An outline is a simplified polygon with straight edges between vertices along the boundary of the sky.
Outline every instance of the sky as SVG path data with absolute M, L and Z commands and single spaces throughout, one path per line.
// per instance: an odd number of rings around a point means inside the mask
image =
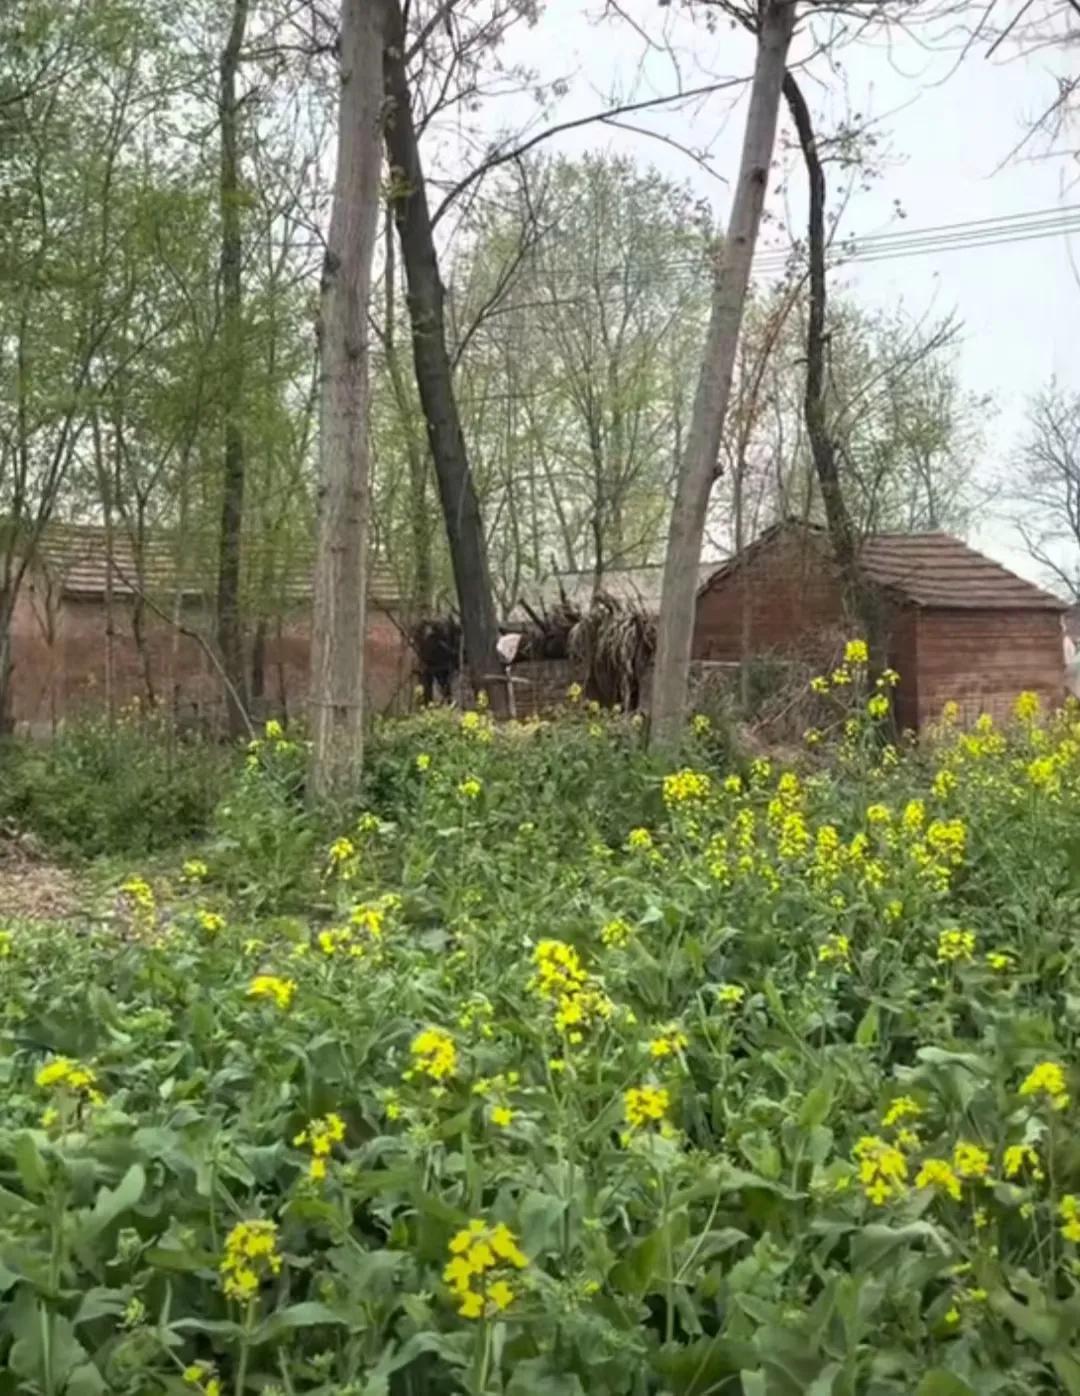
M 819 57 L 805 67 L 804 91 L 822 127 L 852 111 L 873 117 L 885 152 L 881 173 L 868 190 L 851 195 L 841 230 L 856 237 L 1080 205 L 1080 170 L 1075 162 L 1049 157 L 1036 141 L 1012 156 L 1033 116 L 1045 110 L 1054 92 L 1054 73 L 1067 71 L 1068 52 L 1055 48 L 1024 56 L 1007 43 L 991 56 L 982 40 L 961 59 L 960 35 L 939 28 L 848 44 L 831 68 Z M 850 288 L 862 303 L 937 318 L 953 310 L 964 324 L 957 362 L 965 386 L 995 403 L 977 476 L 988 488 L 1005 473 L 1023 430 L 1025 401 L 1055 377 L 1064 387 L 1080 390 L 1076 327 L 1080 322 L 1080 232 L 1072 235 L 843 267 L 831 284 Z M 621 15 L 604 14 L 603 1 L 547 0 L 534 26 L 518 25 L 501 48 L 501 61 L 529 68 L 540 85 L 564 78 L 568 91 L 544 110 L 530 93 L 501 98 L 482 109 L 489 133 L 522 127 L 533 131 L 608 107 L 612 99 L 630 102 L 749 73 L 753 55 L 749 38 L 725 25 L 708 34 L 700 14 L 652 0 L 619 0 Z M 630 155 L 674 178 L 688 180 L 724 224 L 741 143 L 744 100 L 725 91 L 680 108 L 632 118 L 655 136 L 592 124 L 553 138 L 544 148 L 570 155 L 601 149 Z M 1025 552 L 999 492 L 973 525 L 970 542 L 1035 581 L 1046 577 Z M 772 194 L 765 243 L 780 246 L 803 221 L 799 196 Z M 676 146 L 708 151 L 712 174 Z M 806 56 L 808 40 L 804 34 L 795 54 Z

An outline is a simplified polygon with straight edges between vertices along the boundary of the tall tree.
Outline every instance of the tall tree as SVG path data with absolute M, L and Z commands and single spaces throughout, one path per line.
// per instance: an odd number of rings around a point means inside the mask
M 241 225 L 242 194 L 239 155 L 240 101 L 237 81 L 249 13 L 249 0 L 233 0 L 230 28 L 220 59 L 219 106 L 220 140 L 220 210 L 221 232 L 220 269 L 223 322 L 224 439 L 217 597 L 217 633 L 223 667 L 228 678 L 227 695 L 228 726 L 234 736 L 244 732 L 246 717 L 243 708 L 247 687 L 240 610 L 240 588 L 245 477 L 244 408 L 243 244 Z
M 1028 552 L 1054 583 L 1075 601 L 1080 601 L 1080 392 L 1069 392 L 1054 382 L 1033 398 L 1028 408 L 1026 428 L 1015 457 L 1013 492 L 1019 531 Z
M 415 375 L 438 484 L 460 610 L 465 659 L 474 688 L 484 687 L 489 677 L 500 673 L 496 650 L 498 634 L 482 515 L 469 462 L 454 389 L 445 322 L 445 292 L 440 272 L 414 115 L 408 72 L 405 28 L 399 0 L 390 0 L 391 18 L 385 53 L 385 85 L 389 107 L 384 128 L 390 175 L 390 194 L 406 278 Z
M 319 442 L 318 528 L 311 665 L 312 746 L 311 785 L 314 797 L 322 799 L 347 792 L 355 781 L 362 760 L 364 648 L 366 604 L 366 541 L 369 499 L 369 336 L 367 311 L 378 222 L 383 113 L 383 51 L 387 39 L 388 0 L 343 0 L 339 53 L 340 85 L 337 157 L 332 210 L 322 273 L 320 319 L 321 364 Z
M 651 743 L 660 748 L 674 748 L 680 737 L 685 714 L 698 570 L 710 496 L 717 469 L 723 425 L 729 401 L 739 335 L 773 153 L 784 74 L 795 22 L 795 0 L 759 0 L 756 12 L 756 54 L 741 158 L 726 238 L 715 275 L 710 322 L 686 445 L 680 465 L 668 534 L 653 686 Z

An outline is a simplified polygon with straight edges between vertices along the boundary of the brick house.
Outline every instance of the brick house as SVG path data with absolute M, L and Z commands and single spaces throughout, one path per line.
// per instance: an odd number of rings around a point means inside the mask
M 867 536 L 860 547 L 864 575 L 879 590 L 886 619 L 889 664 L 902 676 L 894 698 L 899 726 L 916 730 L 939 716 L 946 702 L 955 701 L 968 722 L 984 711 L 999 719 L 1007 714 L 1019 691 L 1035 690 L 1051 708 L 1060 704 L 1065 694 L 1062 601 L 948 535 L 884 533 Z M 840 581 L 824 529 L 787 520 L 767 529 L 756 541 L 715 570 L 698 592 L 692 657 L 702 662 L 737 662 L 745 652 L 797 655 L 813 660 L 847 627 Z
M 128 538 L 115 534 L 108 549 L 103 527 L 55 522 L 46 526 L 19 590 L 12 621 L 9 717 L 17 730 L 46 734 L 64 719 L 122 706 L 136 700 L 161 706 L 183 723 L 217 723 L 222 711 L 221 684 L 210 654 L 213 632 L 213 571 L 193 561 L 181 566 L 171 538 L 160 535 L 148 538 L 137 561 Z M 303 717 L 307 701 L 310 639 L 311 559 L 300 559 L 286 571 L 274 603 L 250 628 L 253 711 Z M 389 569 L 375 565 L 370 578 L 366 654 L 369 703 L 375 712 L 390 710 L 407 698 L 411 687 L 412 655 L 397 622 L 404 611 Z

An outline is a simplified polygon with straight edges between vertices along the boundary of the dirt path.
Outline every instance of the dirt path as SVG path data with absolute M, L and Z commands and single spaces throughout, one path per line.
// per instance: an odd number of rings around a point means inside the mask
M 52 863 L 28 836 L 9 835 L 0 830 L 0 925 L 9 920 L 52 921 L 63 919 L 74 914 L 79 904 L 79 890 L 76 876 L 70 870 Z

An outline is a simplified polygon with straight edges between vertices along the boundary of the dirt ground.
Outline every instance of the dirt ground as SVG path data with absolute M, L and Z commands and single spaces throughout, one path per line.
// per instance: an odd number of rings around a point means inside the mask
M 53 921 L 73 915 L 78 905 L 77 880 L 72 872 L 51 862 L 31 837 L 0 828 L 0 924 L 8 920 Z

